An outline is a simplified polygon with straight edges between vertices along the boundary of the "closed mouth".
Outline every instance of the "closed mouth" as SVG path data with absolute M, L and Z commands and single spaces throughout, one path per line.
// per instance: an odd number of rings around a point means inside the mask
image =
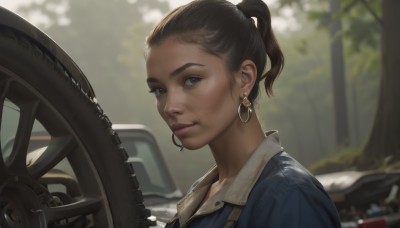
M 175 135 L 179 137 L 180 136 L 184 136 L 188 131 L 191 127 L 195 125 L 195 123 L 188 123 L 190 124 L 184 123 L 176 123 L 171 125 L 171 129 Z

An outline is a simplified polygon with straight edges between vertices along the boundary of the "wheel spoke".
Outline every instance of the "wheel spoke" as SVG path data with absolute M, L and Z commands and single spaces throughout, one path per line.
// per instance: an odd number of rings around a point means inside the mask
M 78 216 L 81 216 L 93 213 L 100 209 L 102 202 L 101 198 L 94 198 L 86 197 L 74 203 L 57 207 L 50 207 L 46 209 L 46 211 L 48 222 L 52 222 L 70 218 Z
M 20 105 L 20 117 L 17 131 L 14 144 L 10 158 L 10 169 L 17 174 L 23 174 L 21 175 L 27 174 L 26 161 L 27 151 L 30 139 L 31 134 L 35 119 L 37 109 L 39 105 L 39 101 L 32 101 L 27 103 Z
M 0 104 L 2 108 L 1 112 L 0 113 L 0 130 L 1 128 L 2 118 L 3 108 L 6 97 L 7 94 L 10 87 L 11 81 L 12 80 L 0 80 L 0 92 L 1 90 L 0 97 Z
M 0 115 L 0 130 L 2 129 L 1 127 L 3 118 L 3 114 L 4 108 L 3 108 L 6 97 L 7 94 L 11 84 L 11 80 L 1 80 L 0 83 L 0 92 L 1 90 L 0 97 L 0 108 L 1 106 Z M 1 154 L 0 163 L 0 180 L 2 180 L 5 178 L 6 178 L 8 171 L 5 165 L 2 148 L 1 139 L 0 140 L 0 150 Z
M 28 170 L 31 175 L 36 179 L 42 176 L 61 161 L 64 158 L 75 148 L 77 144 L 76 144 L 75 140 L 73 140 L 72 136 L 64 136 L 62 137 L 52 137 L 52 138 L 48 146 L 41 156 L 35 160 L 31 161 L 27 160 L 28 166 Z

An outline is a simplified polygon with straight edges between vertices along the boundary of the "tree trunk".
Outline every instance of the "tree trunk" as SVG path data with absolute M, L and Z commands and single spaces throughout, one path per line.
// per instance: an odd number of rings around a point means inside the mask
M 339 35 L 342 29 L 341 21 L 336 16 L 340 8 L 340 0 L 329 0 L 330 8 L 330 13 L 331 17 L 330 30 L 331 44 L 330 48 L 331 58 L 331 68 L 333 87 L 333 92 L 335 119 L 336 145 L 339 147 L 344 147 L 349 145 L 349 135 L 347 113 L 347 109 L 344 65 L 343 48 L 341 35 Z
M 382 13 L 383 17 L 382 38 L 382 72 L 378 105 L 372 130 L 364 150 L 364 155 L 368 162 L 359 168 L 372 168 L 365 165 L 372 165 L 378 166 L 382 164 L 381 162 L 376 162 L 390 155 L 397 159 L 400 159 L 400 70 L 400 31 L 399 27 L 400 15 L 400 0 L 382 0 Z

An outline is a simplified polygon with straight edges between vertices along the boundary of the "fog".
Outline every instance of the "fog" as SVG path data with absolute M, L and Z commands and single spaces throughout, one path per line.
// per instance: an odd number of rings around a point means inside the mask
M 26 0 L 23 5 L 9 4 L 18 2 L 1 0 L 0 5 L 10 9 L 22 16 L 49 35 L 53 40 L 69 54 L 86 75 L 93 87 L 98 101 L 113 123 L 139 123 L 148 126 L 156 137 L 176 181 L 183 192 L 201 175 L 213 165 L 213 159 L 208 147 L 193 151 L 185 150 L 181 151 L 172 144 L 170 131 L 159 115 L 156 109 L 154 96 L 148 92 L 144 60 L 145 38 L 157 19 L 183 1 L 136 0 L 131 3 L 120 1 L 97 0 L 94 4 L 79 0 L 60 1 L 60 6 L 50 0 L 37 1 L 38 5 Z M 300 9 L 295 5 L 282 7 L 275 3 L 271 7 L 276 35 L 286 58 L 286 66 L 274 85 L 274 97 L 268 98 L 263 92 L 257 102 L 255 108 L 265 131 L 275 129 L 279 131 L 281 140 L 286 151 L 307 167 L 323 159 L 331 157 L 344 150 L 359 150 L 365 145 L 372 127 L 378 101 L 381 66 L 379 45 L 363 46 L 358 50 L 353 50 L 354 46 L 350 37 L 343 37 L 344 56 L 343 54 L 345 86 L 342 91 L 345 95 L 345 99 L 348 134 L 346 143 L 338 145 L 336 131 L 334 93 L 331 73 L 330 32 L 317 20 L 311 20 L 305 9 Z M 371 42 L 379 42 L 379 34 L 372 33 Z M 343 20 L 343 29 L 350 28 L 349 22 Z

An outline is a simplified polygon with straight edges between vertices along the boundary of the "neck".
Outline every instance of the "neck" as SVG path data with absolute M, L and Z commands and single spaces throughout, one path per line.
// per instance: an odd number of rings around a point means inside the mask
M 233 124 L 224 132 L 212 142 L 209 144 L 218 168 L 219 176 L 219 182 L 222 182 L 236 175 L 259 145 L 264 140 L 265 136 L 257 117 L 254 112 L 253 115 L 249 122 L 243 123 L 238 120 Z

